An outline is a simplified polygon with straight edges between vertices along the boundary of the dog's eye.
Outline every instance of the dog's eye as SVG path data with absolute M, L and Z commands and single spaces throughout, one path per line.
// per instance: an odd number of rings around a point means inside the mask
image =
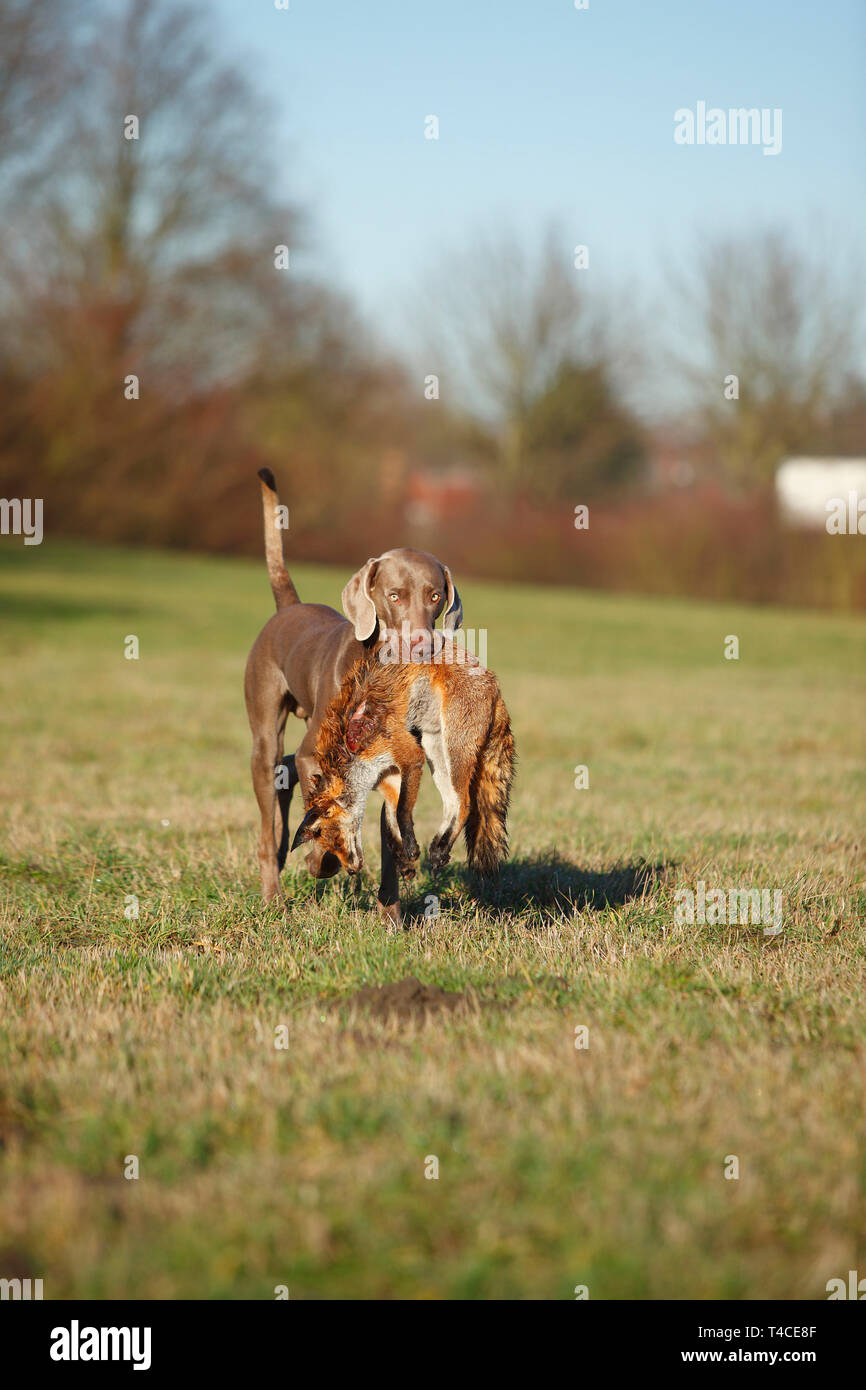
M 395 602 L 399 602 L 399 595 L 395 592 L 391 592 L 388 596 L 390 601 Z
M 431 602 L 435 603 L 438 602 L 441 596 L 438 592 L 433 592 L 431 595 Z

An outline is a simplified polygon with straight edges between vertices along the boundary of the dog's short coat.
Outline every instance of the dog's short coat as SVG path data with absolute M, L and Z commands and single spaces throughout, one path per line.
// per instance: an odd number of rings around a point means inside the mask
M 446 631 L 452 631 L 462 623 L 462 606 L 449 569 L 431 555 L 410 549 L 394 549 L 370 560 L 350 579 L 341 596 L 346 618 L 327 605 L 302 603 L 285 567 L 275 481 L 269 468 L 260 470 L 264 518 L 266 561 L 277 612 L 265 625 L 250 651 L 245 674 L 245 699 L 253 741 L 251 763 L 253 784 L 262 818 L 258 851 L 264 900 L 280 897 L 279 875 L 288 847 L 288 812 L 294 785 L 299 783 L 305 807 L 309 805 L 318 776 L 315 749 L 321 719 L 347 673 L 367 649 L 376 648 L 384 638 L 383 628 L 431 633 L 440 614 Z M 382 873 L 378 899 L 380 910 L 398 922 L 401 918 L 394 848 L 384 807 L 381 821 Z M 290 713 L 306 721 L 307 729 L 294 756 L 283 759 L 283 733 Z M 306 865 L 316 877 L 328 877 L 339 870 L 339 861 L 312 844 Z M 282 824 L 281 841 L 277 846 L 274 823 L 277 795 L 275 768 L 283 763 L 288 783 L 278 791 Z M 387 777 L 380 788 L 387 795 Z

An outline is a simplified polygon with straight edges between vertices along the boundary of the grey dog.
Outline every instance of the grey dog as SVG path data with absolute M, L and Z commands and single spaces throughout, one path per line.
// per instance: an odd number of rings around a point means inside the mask
M 411 549 L 394 549 L 370 560 L 354 574 L 341 593 L 345 618 L 330 606 L 302 602 L 285 567 L 275 479 L 268 468 L 259 471 L 263 501 L 266 562 L 277 611 L 260 632 L 250 652 L 245 672 L 245 698 L 253 742 L 251 764 L 253 784 L 262 818 L 258 852 L 264 900 L 280 897 L 279 876 L 289 846 L 288 813 L 293 788 L 298 783 L 307 808 L 319 771 L 313 751 L 324 710 L 337 693 L 344 676 L 367 649 L 378 647 L 392 631 L 430 634 L 440 614 L 445 630 L 452 631 L 462 624 L 462 606 L 449 569 L 431 555 Z M 382 871 L 378 897 L 379 911 L 397 923 L 401 919 L 396 858 L 383 805 L 381 821 Z M 333 854 L 322 854 L 313 843 L 305 860 L 314 877 L 328 878 L 341 867 Z M 293 757 L 283 758 L 283 734 L 290 712 L 306 722 L 306 731 Z M 286 786 L 277 789 L 275 773 L 279 765 L 286 768 Z M 279 845 L 275 833 L 275 810 L 278 802 L 282 824 Z M 380 784 L 383 795 L 389 790 L 387 774 Z

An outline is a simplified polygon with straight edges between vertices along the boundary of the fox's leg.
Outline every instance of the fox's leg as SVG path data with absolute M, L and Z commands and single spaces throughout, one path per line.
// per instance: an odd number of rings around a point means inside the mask
M 399 769 L 399 792 L 394 812 L 400 848 L 399 856 L 400 870 L 404 877 L 415 877 L 415 862 L 421 856 L 415 833 L 413 817 L 425 761 L 424 753 L 414 737 L 407 733 L 401 741 L 397 741 L 395 750 Z
M 387 826 L 390 854 L 404 877 L 415 876 L 414 861 L 418 859 L 420 853 L 415 835 L 412 814 L 417 796 L 423 764 L 423 757 L 418 749 L 418 756 L 409 767 L 389 774 L 380 781 L 378 788 L 384 799 L 382 818 L 383 828 Z
M 422 745 L 432 771 L 434 781 L 443 803 L 443 820 L 430 845 L 430 866 L 435 871 L 447 864 L 452 848 L 464 825 L 469 814 L 470 804 L 469 794 L 471 773 L 471 759 L 467 759 L 466 752 L 447 744 L 439 731 L 434 734 L 422 734 Z
M 382 795 L 384 804 L 382 809 L 383 823 L 387 825 L 388 830 L 394 845 L 400 845 L 400 831 L 397 817 L 397 813 L 401 784 L 401 780 L 398 772 L 391 772 L 382 778 L 377 785 L 377 789 Z
M 418 795 L 425 760 L 422 751 L 418 747 L 417 755 L 403 771 L 397 810 L 397 819 L 400 831 L 405 859 L 413 864 L 411 871 L 414 876 L 414 863 L 420 856 L 420 851 L 415 834 L 413 815 Z

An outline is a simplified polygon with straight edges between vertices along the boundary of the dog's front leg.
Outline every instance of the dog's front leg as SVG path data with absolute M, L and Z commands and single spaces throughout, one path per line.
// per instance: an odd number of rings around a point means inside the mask
M 399 882 L 395 852 L 396 847 L 389 820 L 389 806 L 387 800 L 382 808 L 380 821 L 381 839 L 381 877 L 377 900 L 378 912 L 399 927 L 402 923 L 402 914 L 399 897 Z
M 277 795 L 281 826 L 281 835 L 277 854 L 278 870 L 282 871 L 287 857 L 290 836 L 289 821 L 289 813 L 293 790 L 299 781 L 295 764 L 295 755 L 287 755 L 282 759 L 278 769 Z

